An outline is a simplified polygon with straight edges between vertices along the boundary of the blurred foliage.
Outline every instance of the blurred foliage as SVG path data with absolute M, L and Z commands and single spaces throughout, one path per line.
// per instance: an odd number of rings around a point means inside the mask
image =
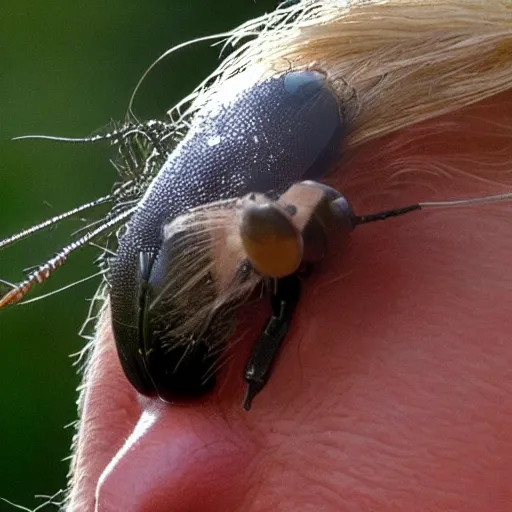
M 86 2 L 3 0 L 0 21 L 0 238 L 108 192 L 115 178 L 115 171 L 108 161 L 113 151 L 107 144 L 69 145 L 43 141 L 10 141 L 10 137 L 26 134 L 48 134 L 75 137 L 86 136 L 114 120 L 123 119 L 131 92 L 142 72 L 164 50 L 185 40 L 230 29 L 242 22 L 273 8 L 276 2 L 269 0 L 210 1 L 206 0 L 125 2 L 120 0 Z M 75 419 L 76 388 L 79 381 L 69 355 L 80 350 L 84 343 L 77 333 L 83 321 L 97 282 L 89 282 L 41 301 L 0 311 L 0 410 L 0 431 L 2 463 L 0 467 L 0 496 L 29 507 L 37 506 L 36 494 L 51 494 L 65 486 L 69 449 L 74 429 L 64 427 Z M 213 70 L 217 63 L 219 49 L 203 43 L 184 50 L 166 60 L 155 69 L 139 92 L 134 109 L 140 119 L 158 118 Z M 15 283 L 23 278 L 23 270 L 44 261 L 66 243 L 70 234 L 83 225 L 83 220 L 74 219 L 0 252 L 0 277 Z M 43 289 L 48 291 L 94 273 L 94 250 L 87 249 L 74 255 Z M 13 509 L 5 503 L 0 503 L 0 511 Z

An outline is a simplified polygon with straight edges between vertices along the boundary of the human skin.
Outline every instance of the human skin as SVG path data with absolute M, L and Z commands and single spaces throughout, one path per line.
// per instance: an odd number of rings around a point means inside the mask
M 246 511 L 420 511 L 509 512 L 512 508 L 512 307 L 510 204 L 501 203 L 488 206 L 420 212 L 355 229 L 348 247 L 333 238 L 327 258 L 305 282 L 302 296 L 291 330 L 268 385 L 255 400 L 249 413 L 242 409 L 244 363 L 268 312 L 263 301 L 256 311 L 243 311 L 228 362 L 221 373 L 216 391 L 202 401 L 176 407 L 138 396 L 123 374 L 115 350 L 108 311 L 101 321 L 88 375 L 70 501 L 71 511 Z M 512 145 L 507 126 L 512 126 L 512 93 L 508 92 L 475 105 L 366 144 L 342 156 L 328 181 L 348 196 L 358 214 L 415 202 L 484 195 L 510 190 Z

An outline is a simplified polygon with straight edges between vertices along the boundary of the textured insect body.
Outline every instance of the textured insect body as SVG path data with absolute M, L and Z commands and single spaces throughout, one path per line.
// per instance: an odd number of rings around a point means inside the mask
M 139 204 L 120 241 L 117 256 L 112 262 L 110 272 L 112 320 L 117 347 L 123 368 L 129 380 L 139 392 L 169 400 L 201 394 L 213 387 L 215 377 L 211 370 L 226 341 L 226 330 L 235 293 L 219 294 L 219 286 L 239 290 L 242 295 L 259 280 L 237 266 L 232 277 L 221 282 L 214 271 L 216 255 L 209 250 L 200 251 L 211 246 L 211 229 L 198 230 L 176 229 L 175 220 L 202 205 L 225 201 L 252 193 L 262 193 L 277 198 L 295 182 L 321 177 L 328 169 L 328 164 L 337 151 L 344 125 L 337 97 L 326 76 L 318 71 L 291 71 L 253 85 L 221 101 L 214 98 L 194 120 L 188 134 L 166 161 Z M 216 303 L 217 297 L 232 297 L 229 301 Z M 231 210 L 219 208 L 219 216 Z
M 227 80 L 209 103 L 205 104 L 193 121 L 187 134 L 173 150 L 177 134 L 175 125 L 155 121 L 127 125 L 108 134 L 86 139 L 43 138 L 73 142 L 108 140 L 117 145 L 124 162 L 116 166 L 123 181 L 110 194 L 45 221 L 0 241 L 1 249 L 69 217 L 108 202 L 113 206 L 102 222 L 87 226 L 83 235 L 70 243 L 16 286 L 0 279 L 0 285 L 12 288 L 0 298 L 0 308 L 21 301 L 34 284 L 43 282 L 76 250 L 103 237 L 108 244 L 118 228 L 123 227 L 116 254 L 109 262 L 110 302 L 114 334 L 119 357 L 127 378 L 140 393 L 170 401 L 201 395 L 213 387 L 219 356 L 224 350 L 236 317 L 234 312 L 262 282 L 270 300 L 271 316 L 255 343 L 244 372 L 246 393 L 243 405 L 246 410 L 268 381 L 274 360 L 286 336 L 301 293 L 301 269 L 323 259 L 331 233 L 346 236 L 360 225 L 428 208 L 467 206 L 512 199 L 512 194 L 442 202 L 426 202 L 366 215 L 355 215 L 346 199 L 338 191 L 314 181 L 324 175 L 338 150 L 347 123 L 339 104 L 340 98 L 328 77 L 317 71 L 290 71 L 234 92 Z

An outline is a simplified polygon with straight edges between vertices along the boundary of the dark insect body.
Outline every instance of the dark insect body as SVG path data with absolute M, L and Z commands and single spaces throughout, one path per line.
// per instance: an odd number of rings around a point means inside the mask
M 232 313 L 228 302 L 209 312 L 208 307 L 218 294 L 214 277 L 207 273 L 197 282 L 188 285 L 186 295 L 182 290 L 193 277 L 190 267 L 184 270 L 174 264 L 187 250 L 187 244 L 181 238 L 189 236 L 183 230 L 165 237 L 165 226 L 191 209 L 210 203 L 244 196 L 250 193 L 266 193 L 276 198 L 297 181 L 320 178 L 328 170 L 331 159 L 336 155 L 345 125 L 336 95 L 326 76 L 318 71 L 291 71 L 255 84 L 220 102 L 216 99 L 204 108 L 194 120 L 188 134 L 169 157 L 143 197 L 120 240 L 116 258 L 112 260 L 109 279 L 113 328 L 120 360 L 126 375 L 134 387 L 142 394 L 159 396 L 168 401 L 201 395 L 213 387 L 216 378 L 212 369 L 226 342 L 224 325 Z M 194 312 L 204 310 L 205 320 L 188 330 L 180 328 Z M 202 243 L 199 236 L 189 247 L 196 247 Z
M 420 203 L 363 216 L 355 215 L 348 201 L 338 191 L 314 181 L 323 177 L 340 150 L 340 143 L 348 126 L 335 85 L 320 71 L 302 70 L 283 73 L 234 92 L 227 81 L 227 94 L 218 92 L 196 115 L 186 136 L 176 145 L 176 126 L 160 121 L 129 125 L 108 134 L 85 139 L 38 137 L 73 142 L 109 140 L 118 147 L 122 158 L 117 167 L 122 180 L 112 193 L 0 241 L 0 249 L 73 215 L 107 202 L 113 206 L 102 222 L 87 226 L 85 234 L 72 242 L 0 298 L 0 308 L 21 301 L 34 284 L 43 282 L 77 249 L 104 236 L 108 242 L 117 228 L 125 224 L 114 258 L 110 258 L 108 278 L 112 324 L 119 358 L 128 380 L 140 393 L 169 401 L 186 400 L 208 393 L 215 384 L 215 372 L 234 326 L 236 309 L 263 283 L 270 299 L 271 316 L 256 342 L 244 372 L 246 393 L 243 405 L 247 411 L 270 377 L 273 363 L 286 336 L 301 293 L 301 270 L 323 259 L 330 236 L 348 236 L 357 226 L 427 208 L 466 206 L 512 199 L 511 194 L 456 201 Z

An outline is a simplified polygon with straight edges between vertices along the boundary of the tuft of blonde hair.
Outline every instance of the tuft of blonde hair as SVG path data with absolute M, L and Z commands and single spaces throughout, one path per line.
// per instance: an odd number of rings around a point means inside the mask
M 351 131 L 347 138 L 347 145 L 354 146 L 425 120 L 456 110 L 512 88 L 512 4 L 508 1 L 482 0 L 352 0 L 304 0 L 295 5 L 280 9 L 250 21 L 234 30 L 225 46 L 236 46 L 245 38 L 253 38 L 237 48 L 188 100 L 194 100 L 189 113 L 199 110 L 212 94 L 221 93 L 228 80 L 241 73 L 250 81 L 275 73 L 298 68 L 318 68 L 327 72 L 330 77 L 346 86 L 341 102 L 346 102 L 351 123 Z

